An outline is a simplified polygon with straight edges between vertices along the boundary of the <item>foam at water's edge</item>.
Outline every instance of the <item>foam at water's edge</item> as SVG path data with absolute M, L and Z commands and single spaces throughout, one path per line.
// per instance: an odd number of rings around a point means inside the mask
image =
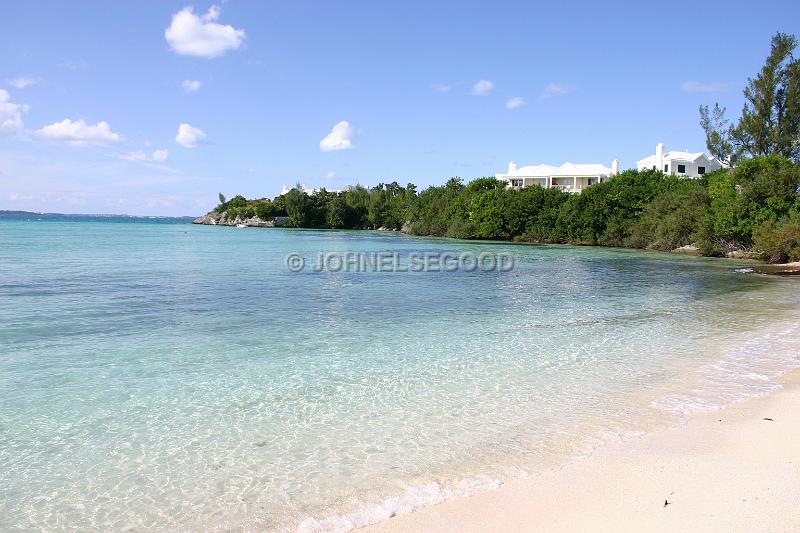
M 297 528 L 298 533 L 314 533 L 321 532 L 342 533 L 387 519 L 399 514 L 412 512 L 457 497 L 463 497 L 483 491 L 495 489 L 502 485 L 502 481 L 498 479 L 486 479 L 464 478 L 453 487 L 436 482 L 430 482 L 424 485 L 407 487 L 402 495 L 388 498 L 380 503 L 366 505 L 359 510 L 348 514 L 330 516 L 320 520 L 308 517 Z
M 748 341 L 730 350 L 718 361 L 698 369 L 699 386 L 688 391 L 670 394 L 652 402 L 651 407 L 677 415 L 677 424 L 685 423 L 686 416 L 694 412 L 717 410 L 750 398 L 764 396 L 783 387 L 775 379 L 787 372 L 800 367 L 800 323 L 790 323 Z M 344 514 L 336 514 L 320 519 L 306 517 L 297 528 L 297 533 L 343 533 L 388 519 L 397 515 L 417 511 L 453 498 L 467 497 L 476 493 L 499 488 L 505 479 L 529 477 L 529 471 L 519 466 L 507 466 L 500 477 L 464 478 L 453 486 L 434 481 L 416 486 L 408 486 L 401 495 L 390 497 L 378 503 L 370 503 L 355 511 Z M 626 432 L 602 431 L 594 435 L 588 435 L 576 442 L 572 453 L 565 454 L 563 464 L 588 458 L 599 448 L 612 441 L 626 441 L 643 437 L 648 431 L 632 428 Z
M 379 503 L 369 503 L 355 511 L 342 514 L 333 514 L 321 519 L 306 517 L 296 529 L 296 533 L 344 533 L 389 519 L 397 515 L 418 511 L 428 506 L 435 505 L 454 498 L 468 497 L 481 492 L 498 489 L 508 479 L 527 479 L 532 473 L 522 466 L 507 465 L 498 471 L 480 476 L 463 478 L 456 483 L 450 484 L 434 481 L 406 487 L 402 494 L 386 498 Z M 643 437 L 648 432 L 640 430 L 630 430 L 622 433 L 604 430 L 592 435 L 588 435 L 575 442 L 573 450 L 565 450 L 563 461 L 557 468 L 561 467 L 572 462 L 587 459 L 599 448 L 611 442 L 621 442 Z
M 651 406 L 681 415 L 697 412 L 718 410 L 735 403 L 751 398 L 763 396 L 783 387 L 776 379 L 786 372 L 800 367 L 800 323 L 783 324 L 775 330 L 747 341 L 741 345 L 731 349 L 717 362 L 704 366 L 697 370 L 697 386 L 688 391 L 670 394 L 652 402 Z

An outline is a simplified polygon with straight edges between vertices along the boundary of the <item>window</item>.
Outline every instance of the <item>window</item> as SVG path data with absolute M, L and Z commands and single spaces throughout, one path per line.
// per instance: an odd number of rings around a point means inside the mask
M 588 178 L 587 183 L 587 185 L 593 185 L 598 183 L 599 178 Z
M 668 164 L 665 164 L 664 167 L 664 172 L 667 173 L 669 172 L 668 168 Z
M 511 186 L 514 187 L 521 187 L 522 185 L 522 180 L 520 179 L 512 179 L 511 182 Z
M 698 166 L 698 174 L 701 175 L 705 174 L 705 170 L 706 170 L 704 166 Z
M 680 173 L 684 173 L 686 172 L 686 168 L 684 164 L 678 164 L 677 168 L 677 172 Z

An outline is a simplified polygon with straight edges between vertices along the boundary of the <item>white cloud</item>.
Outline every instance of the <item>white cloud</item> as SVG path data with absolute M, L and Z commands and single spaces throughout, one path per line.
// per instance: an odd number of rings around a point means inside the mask
M 8 81 L 9 84 L 18 89 L 23 89 L 30 86 L 34 85 L 40 81 L 36 78 L 28 76 L 22 76 Z
M 121 137 L 118 133 L 112 132 L 108 123 L 104 121 L 100 121 L 95 125 L 90 125 L 86 123 L 84 119 L 73 121 L 69 119 L 64 119 L 63 121 L 54 123 L 43 127 L 35 132 L 40 138 L 65 142 L 69 144 L 78 146 L 91 145 L 98 145 L 113 144 L 121 141 Z
M 5 89 L 0 89 L 0 136 L 12 135 L 22 130 L 23 126 L 22 115 L 28 108 L 25 104 L 18 104 L 11 102 L 9 93 Z
M 34 195 L 17 193 L 15 192 L 10 192 L 7 197 L 9 201 L 26 201 L 37 200 L 42 199 Z
M 173 52 L 183 55 L 211 58 L 221 56 L 229 50 L 239 49 L 245 38 L 245 31 L 229 25 L 224 25 L 214 22 L 218 19 L 220 10 L 217 6 L 212 6 L 204 16 L 194 15 L 192 7 L 186 7 L 174 14 L 170 25 L 165 31 L 165 37 Z
M 682 91 L 689 93 L 706 93 L 721 92 L 727 90 L 727 85 L 719 82 L 714 82 L 706 83 L 694 81 L 686 81 L 681 86 Z
M 329 134 L 320 141 L 320 149 L 324 152 L 339 150 L 350 149 L 354 147 L 352 143 L 352 138 L 355 134 L 353 127 L 346 121 L 341 121 L 334 125 Z
M 493 81 L 481 79 L 473 85 L 471 90 L 471 94 L 478 96 L 485 96 L 490 94 L 494 87 Z
M 513 97 L 507 101 L 505 105 L 507 109 L 511 110 L 516 109 L 526 104 L 525 98 L 521 97 Z
M 185 93 L 190 93 L 195 92 L 201 88 L 202 82 L 198 80 L 184 80 L 182 83 L 182 87 Z
M 141 162 L 164 162 L 168 156 L 168 150 L 166 149 L 154 150 L 150 155 L 142 151 L 135 151 L 120 155 L 119 158 L 126 161 Z
M 145 152 L 141 151 L 128 152 L 130 153 L 120 155 L 118 158 L 127 161 L 148 161 L 148 156 Z
M 546 86 L 542 95 L 543 98 L 548 98 L 554 96 L 562 96 L 573 92 L 576 88 L 576 86 L 558 82 L 551 82 Z
M 325 175 L 326 179 L 334 179 L 336 178 L 336 174 L 335 171 L 330 171 Z
M 69 60 L 61 63 L 60 66 L 62 68 L 73 71 L 78 71 L 87 70 L 90 66 L 84 61 L 79 60 L 77 61 Z
M 186 148 L 194 148 L 205 141 L 207 137 L 203 131 L 188 124 L 182 122 L 179 126 L 175 141 L 182 146 Z
M 432 89 L 436 92 L 444 93 L 452 90 L 452 85 L 446 84 L 438 83 L 432 85 Z

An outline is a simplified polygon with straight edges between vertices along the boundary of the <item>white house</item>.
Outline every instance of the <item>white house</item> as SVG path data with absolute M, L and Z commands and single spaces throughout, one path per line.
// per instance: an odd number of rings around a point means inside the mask
M 673 151 L 665 152 L 664 143 L 657 143 L 655 154 L 637 161 L 637 167 L 639 171 L 650 169 L 659 169 L 668 174 L 692 178 L 698 178 L 706 173 L 721 169 L 724 165 L 720 161 L 701 152 L 692 153 L 683 151 Z
M 619 161 L 615 159 L 609 168 L 601 164 L 575 164 L 568 162 L 558 166 L 544 164 L 523 166 L 519 169 L 513 161 L 509 163 L 507 173 L 496 173 L 496 179 L 507 182 L 510 187 L 518 189 L 535 185 L 547 188 L 556 188 L 568 192 L 579 192 L 583 189 L 592 185 L 606 181 L 612 176 L 619 173 Z

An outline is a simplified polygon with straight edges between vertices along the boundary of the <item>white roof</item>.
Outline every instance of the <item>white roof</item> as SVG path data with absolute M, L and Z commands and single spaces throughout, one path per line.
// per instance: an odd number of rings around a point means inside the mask
M 702 152 L 696 152 L 694 153 L 682 151 L 670 151 L 665 153 L 663 157 L 664 161 L 676 160 L 689 161 L 695 161 L 706 155 Z M 637 164 L 644 165 L 655 163 L 655 154 L 654 154 L 638 161 Z
M 530 165 L 524 166 L 509 174 L 509 176 L 540 177 L 548 177 L 558 168 L 552 165 L 540 164 L 538 165 Z
M 594 176 L 609 175 L 612 173 L 612 169 L 601 164 L 577 164 L 566 162 L 558 167 L 546 164 L 532 165 L 524 166 L 511 173 L 501 175 L 509 177 L 535 177 L 564 176 Z
M 609 175 L 612 173 L 612 169 L 601 164 L 575 164 L 568 162 L 566 162 L 557 169 L 552 175 L 555 176 L 590 176 Z

